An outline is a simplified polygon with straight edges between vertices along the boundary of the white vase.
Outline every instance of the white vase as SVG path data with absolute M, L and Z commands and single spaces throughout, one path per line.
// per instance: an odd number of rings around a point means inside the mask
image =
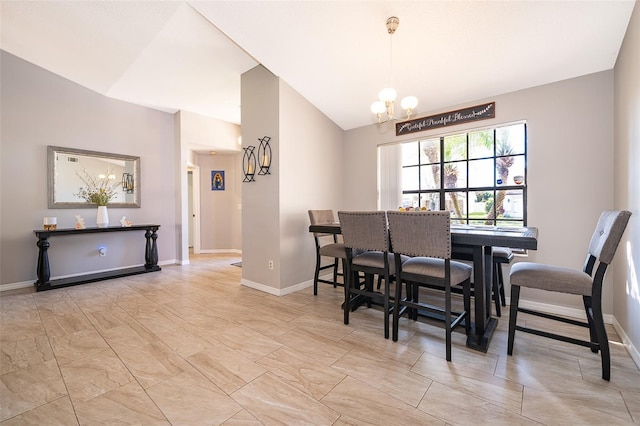
M 109 222 L 107 206 L 98 206 L 97 213 L 96 223 L 97 227 L 102 228 L 109 226 Z

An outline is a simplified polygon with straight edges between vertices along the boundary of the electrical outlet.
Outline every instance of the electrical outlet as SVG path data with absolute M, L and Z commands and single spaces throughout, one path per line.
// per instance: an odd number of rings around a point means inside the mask
M 268 264 L 268 268 L 269 270 L 273 270 L 274 268 L 274 264 L 273 260 L 269 260 Z
M 102 246 L 98 248 L 98 252 L 100 257 L 102 257 L 106 256 L 107 247 Z

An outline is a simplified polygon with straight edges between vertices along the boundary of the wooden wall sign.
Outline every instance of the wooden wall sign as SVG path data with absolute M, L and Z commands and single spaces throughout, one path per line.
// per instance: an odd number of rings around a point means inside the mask
M 495 102 L 489 103 L 434 115 L 415 119 L 403 122 L 396 123 L 396 136 L 443 127 L 479 120 L 487 119 L 495 117 Z

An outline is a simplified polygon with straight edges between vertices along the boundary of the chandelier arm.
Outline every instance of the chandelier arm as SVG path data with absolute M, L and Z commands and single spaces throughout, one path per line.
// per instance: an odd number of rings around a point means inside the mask
M 389 50 L 390 59 L 389 64 L 390 85 L 381 91 L 379 97 L 380 103 L 384 103 L 384 110 L 382 109 L 382 105 L 378 108 L 376 108 L 372 105 L 371 111 L 376 115 L 378 123 L 379 124 L 385 123 L 391 120 L 395 120 L 394 111 L 396 95 L 396 91 L 393 88 L 393 36 L 399 25 L 399 19 L 394 16 L 387 18 L 386 27 L 390 37 Z M 401 105 L 402 109 L 406 111 L 407 118 L 410 118 L 418 102 L 417 98 L 413 96 L 408 96 L 402 99 Z M 382 112 L 385 112 L 387 117 L 383 122 L 382 119 Z

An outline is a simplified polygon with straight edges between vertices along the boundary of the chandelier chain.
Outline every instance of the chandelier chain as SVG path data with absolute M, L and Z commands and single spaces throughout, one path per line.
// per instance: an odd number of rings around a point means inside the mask
M 376 115 L 378 124 L 392 120 L 395 120 L 394 111 L 394 106 L 397 94 L 393 87 L 394 81 L 393 68 L 394 64 L 393 57 L 393 36 L 399 25 L 399 19 L 394 16 L 387 18 L 386 27 L 390 37 L 389 50 L 389 85 L 380 91 L 379 96 L 379 101 L 374 102 L 371 106 L 371 111 Z M 418 103 L 418 99 L 414 96 L 407 96 L 402 99 L 401 106 L 405 111 L 408 119 Z M 383 114 L 387 115 L 383 122 L 382 118 Z

